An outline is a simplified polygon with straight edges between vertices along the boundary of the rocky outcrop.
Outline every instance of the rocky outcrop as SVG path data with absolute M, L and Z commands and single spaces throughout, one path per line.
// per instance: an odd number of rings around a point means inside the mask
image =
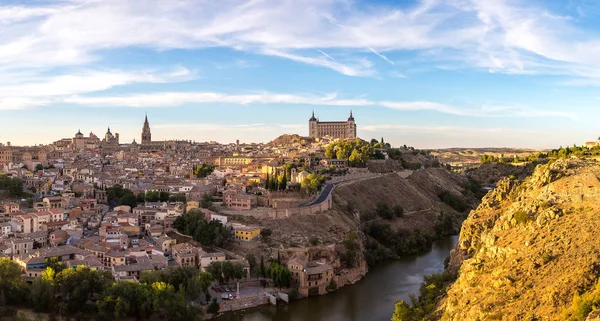
M 598 242 L 597 224 L 600 220 L 600 203 L 596 202 L 600 194 L 600 165 L 585 161 L 560 159 L 537 167 L 531 176 L 522 181 L 505 179 L 499 182 L 496 189 L 486 195 L 477 209 L 472 211 L 463 224 L 458 243 L 452 251 L 447 272 L 459 274 L 456 282 L 449 287 L 446 295 L 439 305 L 439 312 L 443 320 L 562 320 L 569 317 L 566 307 L 571 305 L 574 294 L 586 291 L 595 283 L 600 275 L 600 246 Z

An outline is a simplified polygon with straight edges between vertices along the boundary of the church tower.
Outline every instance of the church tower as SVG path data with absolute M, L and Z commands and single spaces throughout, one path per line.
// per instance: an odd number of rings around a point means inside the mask
M 147 144 L 151 143 L 151 133 L 149 123 L 147 117 L 147 113 L 145 119 L 143 126 L 141 138 L 141 143 L 143 144 Z

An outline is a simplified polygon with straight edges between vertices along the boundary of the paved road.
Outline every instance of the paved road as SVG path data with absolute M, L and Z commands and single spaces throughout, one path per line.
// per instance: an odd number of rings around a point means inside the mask
M 325 184 L 323 189 L 317 199 L 309 203 L 302 206 L 300 207 L 306 207 L 316 205 L 321 203 L 325 201 L 329 196 L 335 186 L 345 181 L 339 181 L 341 182 L 331 183 Z

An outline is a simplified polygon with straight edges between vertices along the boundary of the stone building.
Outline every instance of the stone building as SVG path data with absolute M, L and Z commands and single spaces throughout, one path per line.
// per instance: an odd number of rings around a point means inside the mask
M 347 139 L 354 139 L 357 137 L 356 132 L 356 124 L 351 111 L 350 115 L 347 121 L 339 121 L 323 122 L 316 118 L 313 111 L 312 117 L 309 120 L 309 137 L 316 138 L 328 136 L 332 138 Z

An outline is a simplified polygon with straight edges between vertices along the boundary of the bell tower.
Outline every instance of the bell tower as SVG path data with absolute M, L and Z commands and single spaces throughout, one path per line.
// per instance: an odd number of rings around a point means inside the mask
M 146 113 L 145 120 L 143 126 L 141 138 L 141 142 L 142 144 L 146 144 L 151 143 L 151 133 L 149 123 L 147 118 L 147 114 Z

